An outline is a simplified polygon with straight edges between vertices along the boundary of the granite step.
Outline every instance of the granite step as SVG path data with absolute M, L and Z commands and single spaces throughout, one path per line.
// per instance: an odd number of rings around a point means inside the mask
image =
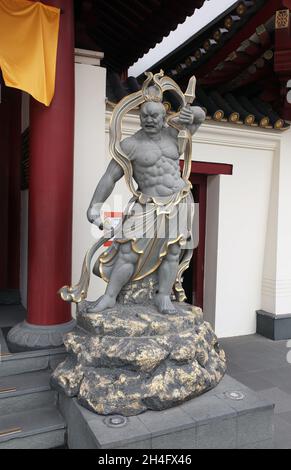
M 44 407 L 5 415 L 0 417 L 0 449 L 49 449 L 62 446 L 65 444 L 66 425 L 63 418 L 55 406 Z
M 10 353 L 7 351 L 0 351 L 0 378 L 3 377 L 30 372 L 48 369 L 49 368 L 53 370 L 58 364 L 58 363 L 63 361 L 67 355 L 64 346 L 60 347 L 43 350 L 30 351 L 17 353 Z
M 0 415 L 14 413 L 37 408 L 53 405 L 57 399 L 57 393 L 51 389 L 50 382 L 51 370 L 46 370 L 42 371 L 31 372 L 3 377 L 0 377 Z

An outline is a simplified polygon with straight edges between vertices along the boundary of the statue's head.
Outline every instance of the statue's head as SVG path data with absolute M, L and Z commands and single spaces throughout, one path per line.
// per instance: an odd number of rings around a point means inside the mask
M 141 107 L 140 114 L 140 118 L 141 126 L 145 133 L 150 135 L 157 134 L 161 131 L 164 126 L 165 122 L 166 112 L 164 105 L 160 102 L 150 101 L 146 101 Z

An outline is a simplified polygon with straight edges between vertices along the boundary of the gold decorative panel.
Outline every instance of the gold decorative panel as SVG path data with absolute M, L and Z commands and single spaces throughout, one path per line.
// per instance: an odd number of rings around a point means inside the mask
M 276 29 L 280 29 L 287 28 L 289 25 L 290 12 L 287 8 L 286 10 L 278 10 L 276 13 L 276 18 L 275 25 Z

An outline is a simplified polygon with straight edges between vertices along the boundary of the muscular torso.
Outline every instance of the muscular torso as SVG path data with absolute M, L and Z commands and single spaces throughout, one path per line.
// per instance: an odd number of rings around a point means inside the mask
M 145 194 L 153 196 L 167 196 L 179 191 L 185 184 L 180 175 L 179 156 L 177 141 L 175 137 L 171 135 L 168 129 L 163 129 L 158 139 L 152 139 L 146 135 L 142 130 L 138 132 L 127 140 L 128 142 L 126 147 L 131 150 L 127 153 L 133 165 L 133 176 L 138 185 L 140 191 Z

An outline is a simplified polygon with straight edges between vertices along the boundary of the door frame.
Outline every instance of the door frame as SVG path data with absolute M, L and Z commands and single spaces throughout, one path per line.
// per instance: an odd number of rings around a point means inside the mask
M 207 180 L 210 175 L 233 175 L 233 165 L 224 163 L 217 163 L 196 161 L 192 161 L 191 166 L 190 183 L 199 185 L 199 192 L 198 196 L 199 200 L 199 243 L 197 249 L 195 270 L 193 266 L 193 272 L 192 285 L 196 292 L 195 305 L 201 307 L 203 310 L 204 296 L 204 277 L 205 255 L 206 227 L 207 195 Z M 180 160 L 180 168 L 182 169 L 184 164 L 184 160 Z
M 192 185 L 198 185 L 199 217 L 199 232 L 198 245 L 195 249 L 196 262 L 193 266 L 192 281 L 192 291 L 196 292 L 195 299 L 195 305 L 203 308 L 204 288 L 204 273 L 205 251 L 206 225 L 206 215 L 207 193 L 207 175 L 195 173 L 191 173 L 190 178 Z

